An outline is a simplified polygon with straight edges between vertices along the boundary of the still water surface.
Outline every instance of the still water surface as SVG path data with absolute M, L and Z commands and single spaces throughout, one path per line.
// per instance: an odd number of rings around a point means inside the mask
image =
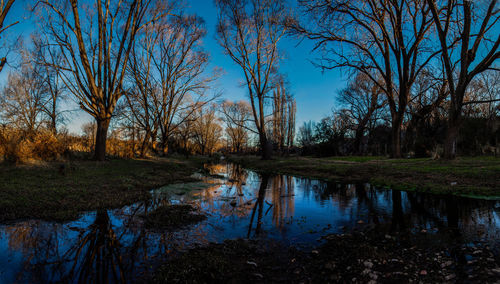
M 233 164 L 208 165 L 212 174 L 218 174 L 220 179 L 207 179 L 212 185 L 207 189 L 192 195 L 165 195 L 162 190 L 152 190 L 152 199 L 119 209 L 88 212 L 75 221 L 60 223 L 32 220 L 0 225 L 0 283 L 29 282 L 130 282 L 150 273 L 160 263 L 170 256 L 194 246 L 236 238 L 271 239 L 308 249 L 319 244 L 321 236 L 330 233 L 341 233 L 373 227 L 390 232 L 427 233 L 438 241 L 471 244 L 485 241 L 498 253 L 500 246 L 500 201 L 491 201 L 399 191 L 376 188 L 368 184 L 354 184 L 334 183 L 282 175 L 259 175 Z M 148 230 L 143 228 L 141 215 L 152 210 L 158 206 L 173 203 L 191 203 L 207 214 L 207 220 L 177 231 L 161 230 Z

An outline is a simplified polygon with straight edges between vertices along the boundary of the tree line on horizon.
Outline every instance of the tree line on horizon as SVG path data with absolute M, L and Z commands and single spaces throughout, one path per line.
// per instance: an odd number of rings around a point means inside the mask
M 248 101 L 221 101 L 215 82 L 222 74 L 221 70 L 208 70 L 210 58 L 202 43 L 207 32 L 203 18 L 186 13 L 184 6 L 174 1 L 144 0 L 109 1 L 37 0 L 29 7 L 36 19 L 37 31 L 32 34 L 28 43 L 4 44 L 5 57 L 0 60 L 0 69 L 9 62 L 13 50 L 19 57 L 0 95 L 2 125 L 0 132 L 0 144 L 4 157 L 24 142 L 44 152 L 43 145 L 66 139 L 64 124 L 73 114 L 65 108 L 72 100 L 95 121 L 84 127 L 85 139 L 78 140 L 94 153 L 94 159 L 104 161 L 111 140 L 126 144 L 131 156 L 164 155 L 173 152 L 209 154 L 219 150 L 236 153 L 258 151 L 265 160 L 275 153 L 291 153 L 299 144 L 301 153 L 322 155 L 387 154 L 397 159 L 407 152 L 422 157 L 442 146 L 444 158 L 453 158 L 459 153 L 468 153 L 466 144 L 475 143 L 477 147 L 496 147 L 500 135 L 499 126 L 500 99 L 498 59 L 500 40 L 499 8 L 496 0 L 481 1 L 437 0 L 372 0 L 362 1 L 300 0 L 294 9 L 285 0 L 216 0 L 217 16 L 216 37 L 225 54 L 240 68 Z M 346 86 L 335 95 L 336 111 L 316 124 L 306 123 L 295 133 L 296 103 L 285 75 L 278 69 L 284 58 L 280 43 L 285 36 L 311 41 L 320 58 L 313 61 L 316 66 L 325 70 L 339 68 L 351 77 Z M 3 23 L 15 0 L 7 0 L 0 6 L 0 36 L 4 36 L 15 23 Z M 464 134 L 480 138 L 474 140 Z

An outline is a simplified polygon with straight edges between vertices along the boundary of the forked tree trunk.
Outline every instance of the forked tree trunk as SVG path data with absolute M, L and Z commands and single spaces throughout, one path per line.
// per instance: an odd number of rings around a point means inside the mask
M 106 148 L 107 134 L 110 122 L 109 118 L 105 119 L 98 119 L 97 122 L 97 127 L 95 143 L 95 147 L 94 160 L 100 161 L 104 161 L 105 160 L 106 152 Z

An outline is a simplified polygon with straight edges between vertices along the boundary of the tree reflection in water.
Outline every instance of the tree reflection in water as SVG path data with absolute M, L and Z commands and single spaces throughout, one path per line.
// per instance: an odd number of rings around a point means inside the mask
M 121 283 L 125 282 L 124 273 L 124 266 L 120 250 L 121 246 L 113 229 L 108 214 L 106 210 L 98 210 L 96 216 L 95 220 L 86 232 L 84 232 L 72 248 L 66 252 L 65 258 L 69 258 L 74 263 L 68 275 L 68 279 L 77 279 L 82 283 L 108 283 L 112 281 Z

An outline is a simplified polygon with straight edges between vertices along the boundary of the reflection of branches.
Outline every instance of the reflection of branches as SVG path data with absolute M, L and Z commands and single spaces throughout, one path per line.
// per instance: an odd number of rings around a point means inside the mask
M 120 244 L 112 227 L 107 211 L 101 210 L 97 212 L 95 222 L 90 226 L 88 231 L 83 235 L 73 247 L 66 252 L 66 256 L 71 256 L 74 260 L 68 279 L 74 279 L 78 278 L 80 282 L 91 282 L 106 283 L 110 281 L 119 282 L 125 282 L 123 262 L 120 251 Z
M 258 212 L 257 222 L 255 230 L 255 235 L 259 235 L 261 229 L 262 221 L 263 206 L 264 204 L 265 192 L 268 184 L 269 176 L 263 173 L 261 183 L 259 189 L 257 201 L 255 203 L 253 208 L 247 236 L 249 238 L 252 230 L 255 213 Z
M 280 230 L 283 229 L 285 219 L 293 216 L 294 212 L 294 182 L 293 177 L 289 176 L 283 176 L 281 175 L 273 177 L 272 182 L 272 202 L 274 206 L 273 209 L 273 222 Z

